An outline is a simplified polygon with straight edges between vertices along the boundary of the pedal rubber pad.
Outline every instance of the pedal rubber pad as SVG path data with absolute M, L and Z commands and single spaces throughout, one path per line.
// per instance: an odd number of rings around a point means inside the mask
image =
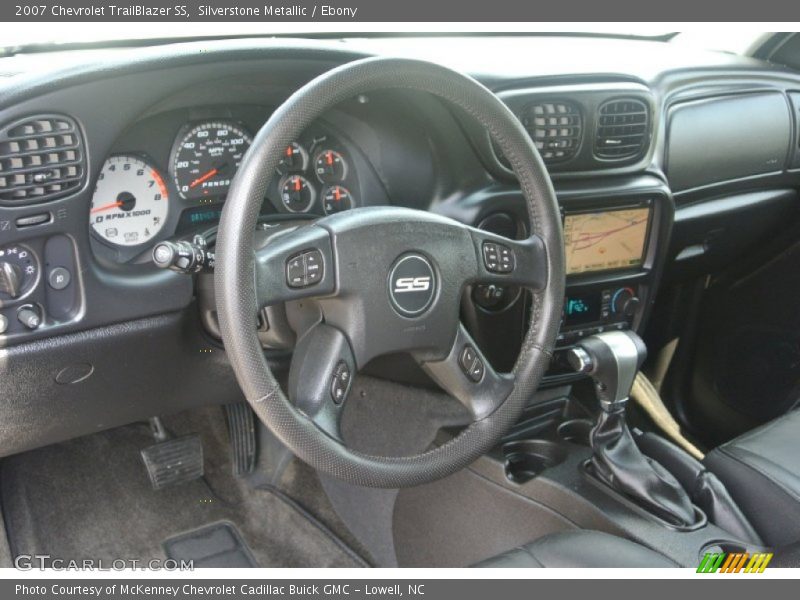
M 250 406 L 246 403 L 229 404 L 225 405 L 232 455 L 234 475 L 240 476 L 251 473 L 255 467 L 257 452 L 256 430 L 254 414 Z
M 141 455 L 154 489 L 159 489 L 187 482 L 202 477 L 204 472 L 202 444 L 200 438 L 196 433 L 178 438 L 157 443 L 142 450 Z

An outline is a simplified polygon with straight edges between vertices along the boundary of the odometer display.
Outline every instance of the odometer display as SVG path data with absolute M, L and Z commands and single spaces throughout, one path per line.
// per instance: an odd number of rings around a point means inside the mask
M 242 159 L 252 142 L 251 136 L 240 126 L 230 122 L 220 121 L 198 123 L 179 135 L 173 153 L 172 172 L 177 189 L 183 199 L 189 200 L 226 195 L 234 175 L 241 164 Z

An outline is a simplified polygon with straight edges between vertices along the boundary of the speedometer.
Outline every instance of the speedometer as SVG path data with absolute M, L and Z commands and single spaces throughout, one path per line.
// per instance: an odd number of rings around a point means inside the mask
M 162 178 L 157 169 L 139 157 L 123 155 L 109 157 L 104 164 L 97 183 L 90 207 L 90 223 L 95 233 L 107 242 L 121 246 L 135 246 L 150 241 L 163 228 L 168 212 L 168 191 Z
M 241 163 L 242 159 L 252 142 L 252 138 L 243 127 L 231 122 L 221 121 L 211 121 L 190 126 L 179 135 L 172 153 L 172 174 L 178 191 L 182 198 L 189 200 L 226 195 L 232 179 Z

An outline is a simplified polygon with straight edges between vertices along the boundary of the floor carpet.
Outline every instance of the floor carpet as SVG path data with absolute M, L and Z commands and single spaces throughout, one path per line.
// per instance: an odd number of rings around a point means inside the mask
M 215 427 L 200 427 L 196 419 L 166 418 L 167 427 L 175 436 L 196 431 L 203 439 L 206 476 L 202 479 L 156 491 L 151 488 L 139 451 L 154 442 L 147 424 L 138 424 L 92 435 L 7 458 L 2 462 L 2 494 L 4 515 L 13 554 L 45 554 L 64 559 L 146 559 L 166 557 L 163 542 L 169 538 L 218 522 L 227 522 L 235 525 L 260 567 L 364 567 L 363 560 L 326 527 L 286 495 L 275 489 L 254 489 L 245 481 L 232 475 L 227 451 L 221 408 L 213 412 Z

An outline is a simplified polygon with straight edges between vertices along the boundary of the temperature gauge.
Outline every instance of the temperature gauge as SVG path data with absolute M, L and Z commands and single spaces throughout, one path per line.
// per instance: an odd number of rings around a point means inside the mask
M 313 205 L 315 198 L 315 191 L 313 186 L 306 178 L 299 175 L 292 175 L 283 179 L 280 185 L 281 200 L 286 209 L 291 212 L 298 213 L 307 212 Z
M 319 153 L 315 161 L 315 173 L 321 182 L 327 184 L 337 183 L 343 181 L 347 174 L 347 163 L 341 154 L 337 151 L 328 149 Z
M 323 208 L 326 214 L 330 215 L 351 209 L 354 205 L 353 197 L 348 189 L 341 186 L 335 185 L 326 189 L 323 195 Z

